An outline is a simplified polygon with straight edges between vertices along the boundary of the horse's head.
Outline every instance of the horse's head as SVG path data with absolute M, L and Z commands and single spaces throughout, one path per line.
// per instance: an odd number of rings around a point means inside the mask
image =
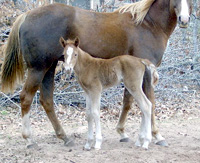
M 188 25 L 190 20 L 190 15 L 192 11 L 192 0 L 170 0 L 170 7 L 174 10 L 177 17 L 177 22 L 178 20 L 179 27 L 183 28 L 187 28 Z
M 66 70 L 70 70 L 73 69 L 76 63 L 78 55 L 78 51 L 79 41 L 80 43 L 79 38 L 75 38 L 74 40 L 64 40 L 64 39 L 62 36 L 60 39 L 60 43 L 64 48 L 63 54 L 64 56 L 64 66 Z

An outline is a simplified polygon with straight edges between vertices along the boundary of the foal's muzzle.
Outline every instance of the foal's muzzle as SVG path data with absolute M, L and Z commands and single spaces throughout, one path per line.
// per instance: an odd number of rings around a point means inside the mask
M 64 64 L 63 64 L 65 69 L 67 70 L 65 71 L 70 71 L 70 73 L 73 69 L 73 66 L 71 64 L 67 64 L 65 61 Z
M 190 21 L 190 16 L 179 16 L 178 19 L 178 23 L 180 28 L 187 28 Z

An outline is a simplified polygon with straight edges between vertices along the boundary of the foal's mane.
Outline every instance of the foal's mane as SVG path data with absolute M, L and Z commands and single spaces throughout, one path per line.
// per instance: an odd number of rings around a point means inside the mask
M 136 25 L 137 25 L 143 22 L 143 21 L 149 10 L 151 6 L 155 0 L 141 0 L 141 1 L 130 4 L 125 5 L 121 7 L 117 10 L 118 12 L 124 14 L 122 13 L 130 12 L 133 18 Z

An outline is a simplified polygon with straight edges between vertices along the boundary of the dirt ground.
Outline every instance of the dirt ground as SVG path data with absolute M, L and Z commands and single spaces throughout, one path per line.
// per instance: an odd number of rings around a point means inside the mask
M 85 120 L 85 114 L 84 110 L 81 111 L 69 109 L 64 112 L 60 110 L 56 112 L 67 134 L 74 137 L 75 141 L 75 146 L 69 147 L 64 146 L 62 141 L 56 138 L 54 131 L 43 110 L 35 109 L 31 114 L 31 119 L 33 136 L 39 147 L 34 149 L 27 149 L 26 144 L 21 135 L 21 122 L 20 111 L 17 109 L 7 108 L 0 113 L 0 163 L 60 163 L 86 163 L 90 162 L 97 163 L 120 163 L 129 162 L 144 163 L 142 162 L 155 163 L 155 162 L 162 163 L 182 162 L 195 163 L 200 162 L 200 131 L 199 127 L 200 123 L 200 112 L 199 108 L 195 108 L 189 116 L 185 116 L 182 114 L 177 114 L 171 118 L 167 119 L 157 120 L 157 123 L 160 129 L 161 133 L 166 139 L 169 145 L 168 147 L 163 147 L 156 145 L 152 142 L 147 151 L 141 148 L 133 146 L 138 133 L 140 121 L 140 115 L 134 115 L 129 114 L 126 126 L 126 130 L 131 139 L 130 142 L 124 143 L 119 143 L 119 135 L 116 133 L 115 128 L 118 119 L 113 116 L 115 112 L 110 113 L 102 112 L 102 119 L 101 117 L 102 124 L 103 142 L 101 150 L 97 151 L 93 149 L 90 151 L 84 151 L 83 147 L 86 140 L 87 128 L 87 123 Z

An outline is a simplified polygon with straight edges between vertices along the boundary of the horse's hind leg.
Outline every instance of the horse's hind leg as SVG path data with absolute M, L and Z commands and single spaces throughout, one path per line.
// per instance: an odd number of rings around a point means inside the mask
M 72 141 L 68 139 L 65 133 L 58 120 L 54 110 L 53 102 L 53 98 L 54 82 L 54 77 L 55 69 L 57 64 L 57 60 L 56 62 L 54 62 L 50 69 L 47 71 L 42 81 L 42 83 L 40 87 L 40 102 L 44 108 L 47 115 L 52 124 L 56 134 L 58 138 L 62 139 L 65 143 L 65 145 L 72 145 L 73 143 Z
M 156 139 L 155 142 L 157 144 L 162 146 L 166 146 L 168 145 L 167 142 L 166 142 L 164 137 L 162 137 L 156 125 L 155 118 L 155 100 L 154 89 L 151 85 L 151 83 L 147 81 L 147 78 L 144 78 L 143 83 L 143 90 L 149 100 L 151 101 L 152 105 L 152 114 L 151 118 L 152 130 L 152 136 Z
M 32 101 L 36 91 L 38 90 L 40 84 L 44 74 L 43 72 L 39 72 L 32 69 L 29 69 L 28 71 L 28 75 L 24 86 L 23 89 L 20 94 L 21 105 L 22 113 L 22 134 L 23 138 L 27 140 L 28 142 L 27 148 L 32 147 L 37 144 L 32 140 L 32 135 L 30 125 L 29 113 Z
M 123 103 L 123 107 L 122 111 L 120 115 L 120 117 L 116 128 L 118 133 L 119 133 L 121 137 L 120 142 L 125 142 L 129 141 L 128 135 L 125 133 L 124 128 L 124 127 L 126 120 L 128 112 L 130 109 L 133 102 L 133 98 L 132 96 L 126 88 L 125 87 L 124 96 Z

